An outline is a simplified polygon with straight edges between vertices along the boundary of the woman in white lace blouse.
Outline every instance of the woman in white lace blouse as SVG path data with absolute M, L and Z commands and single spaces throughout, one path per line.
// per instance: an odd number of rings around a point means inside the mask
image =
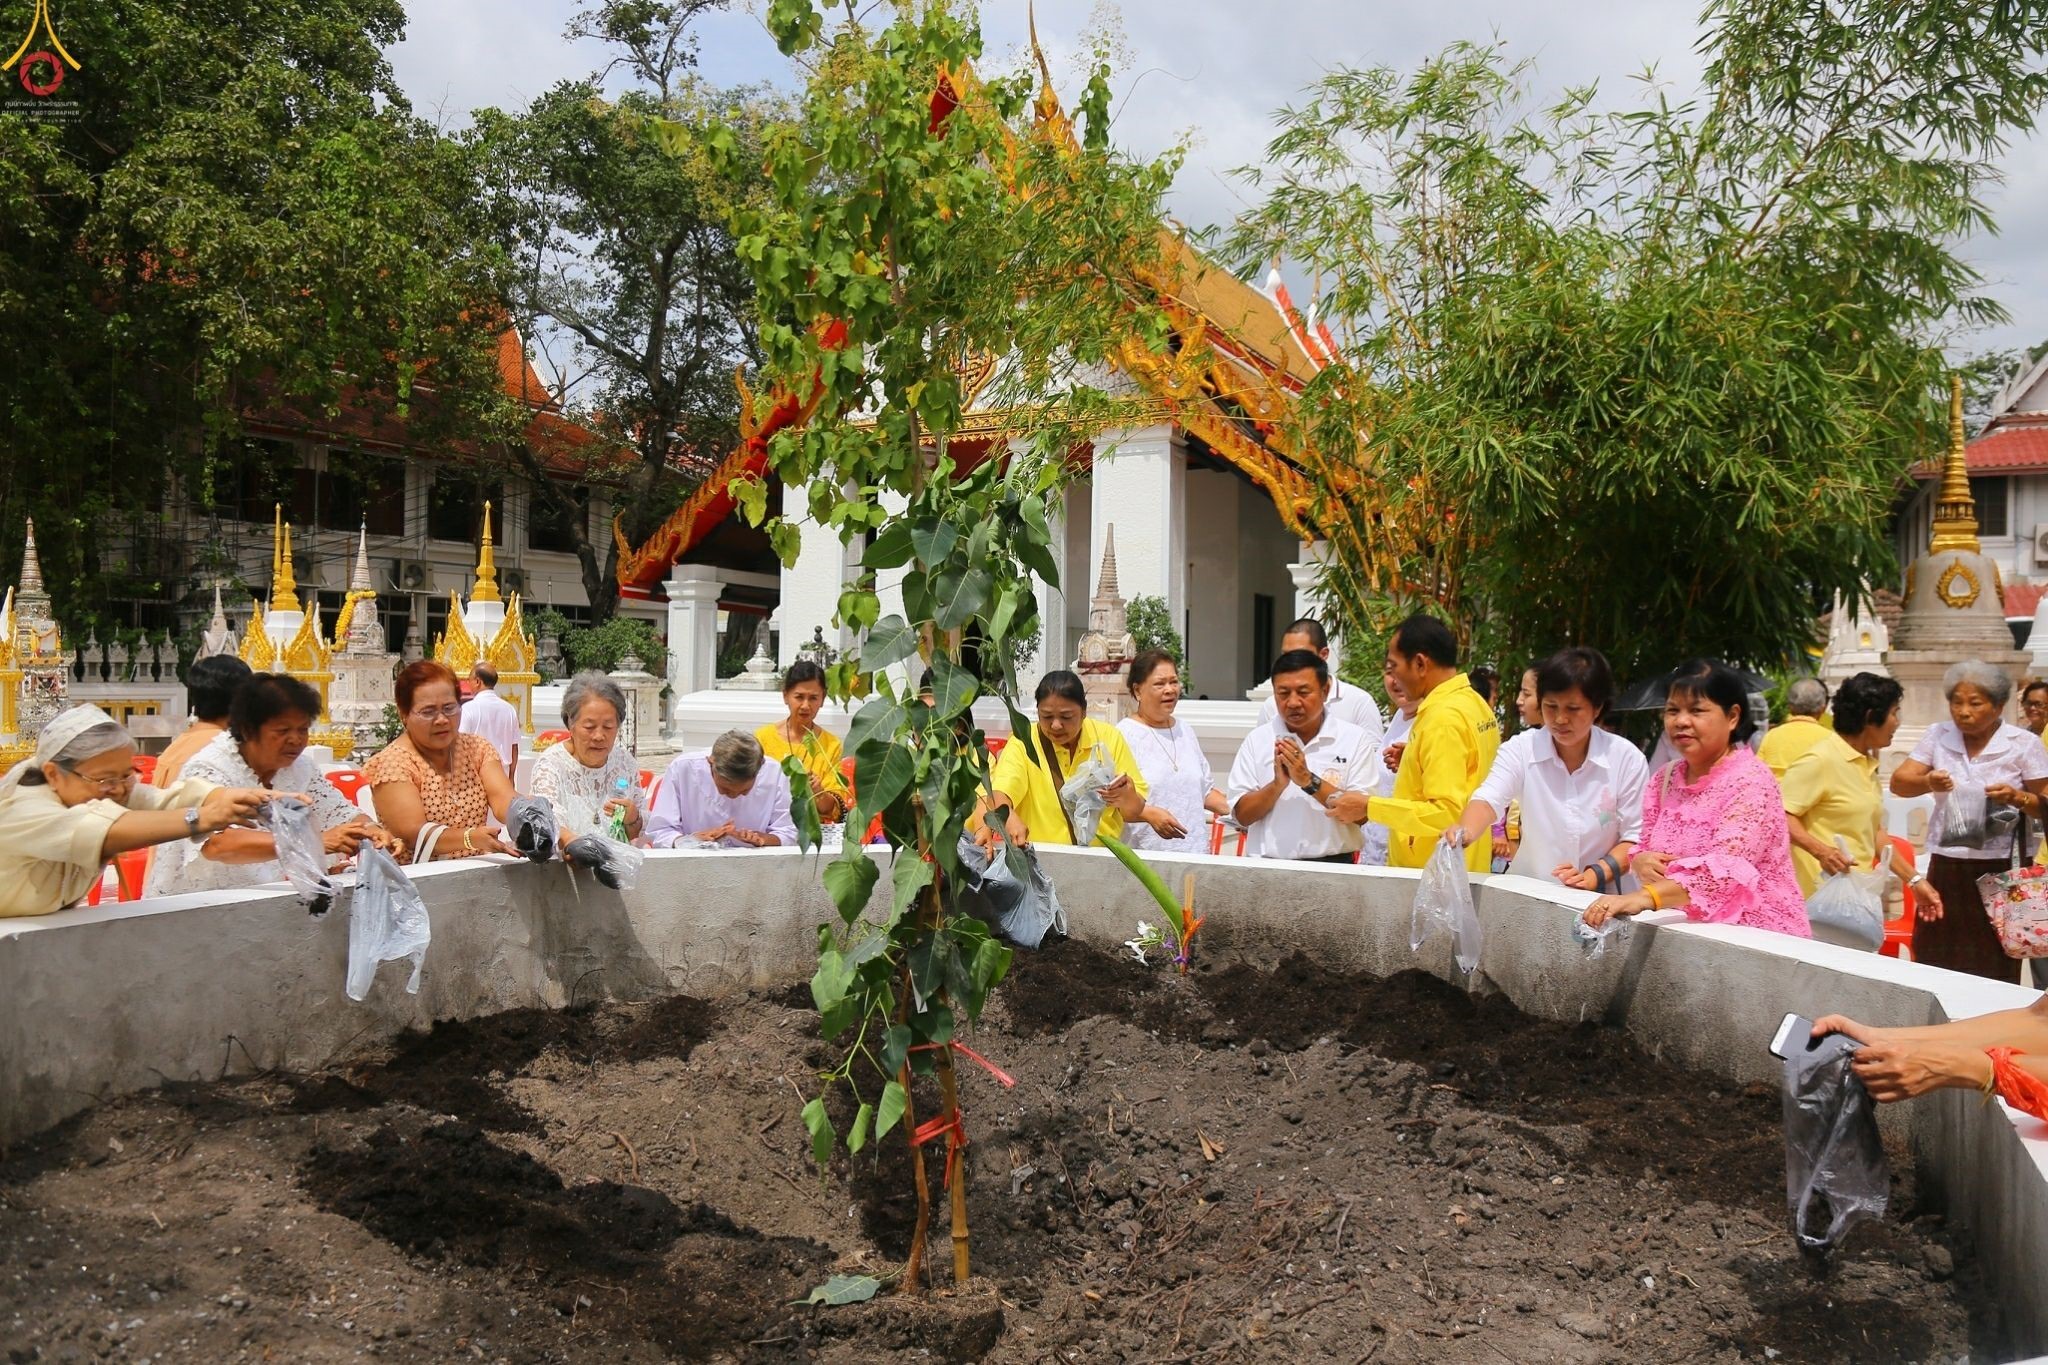
M 570 738 L 542 752 L 534 764 L 531 795 L 548 799 L 554 807 L 563 843 L 581 834 L 605 832 L 613 811 L 623 811 L 628 839 L 637 839 L 642 833 L 646 802 L 632 753 L 617 742 L 626 703 L 623 691 L 604 674 L 592 671 L 575 674 L 565 689 L 561 711 Z
M 395 852 L 400 842 L 350 802 L 303 756 L 322 705 L 317 690 L 287 675 L 258 673 L 237 686 L 230 704 L 228 728 L 187 760 L 180 776 L 236 788 L 261 788 L 307 796 L 330 858 L 352 858 L 365 840 Z M 153 856 L 144 894 L 158 895 L 253 886 L 283 880 L 274 838 L 268 831 L 238 826 L 223 830 L 200 844 L 183 841 L 160 846 Z

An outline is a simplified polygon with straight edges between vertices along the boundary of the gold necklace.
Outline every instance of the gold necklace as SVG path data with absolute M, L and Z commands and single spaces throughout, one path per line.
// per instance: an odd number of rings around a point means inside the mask
M 1175 745 L 1171 745 L 1159 737 L 1159 732 L 1162 728 L 1171 733 L 1174 724 L 1170 721 L 1166 727 L 1155 727 L 1146 722 L 1140 716 L 1140 720 L 1159 748 L 1175 773 L 1180 771 Z

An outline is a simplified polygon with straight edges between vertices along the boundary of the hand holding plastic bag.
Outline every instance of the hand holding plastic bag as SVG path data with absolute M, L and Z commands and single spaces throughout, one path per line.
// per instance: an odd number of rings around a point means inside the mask
M 957 851 L 967 875 L 966 892 L 981 901 L 992 929 L 1006 940 L 1030 950 L 1039 948 L 1049 931 L 1065 935 L 1068 926 L 1051 881 L 1031 850 L 1024 848 L 1013 850 L 1026 867 L 1026 880 L 1019 882 L 1004 853 L 990 857 L 971 837 L 963 836 Z
M 1982 848 L 1993 835 L 1986 786 L 1979 781 L 1956 782 L 1940 801 L 1928 833 L 1928 843 L 1952 847 Z
M 312 807 L 294 799 L 268 801 L 258 818 L 258 824 L 272 834 L 283 877 L 314 918 L 324 916 L 331 907 L 337 889 L 327 871 L 328 857 L 320 832 L 315 826 Z
M 1419 951 L 1423 943 L 1440 931 L 1454 936 L 1454 955 L 1460 970 L 1469 975 L 1479 964 L 1481 948 L 1481 930 L 1472 899 L 1468 873 L 1460 850 L 1449 842 L 1440 840 L 1423 870 L 1411 914 L 1411 950 Z
M 550 861 L 555 854 L 558 832 L 553 806 L 546 799 L 527 796 L 514 798 L 507 806 L 505 822 L 507 840 L 528 860 L 536 863 Z
M 1889 1169 L 1875 1119 L 1875 1104 L 1850 1064 L 1857 1045 L 1842 1034 L 1830 1034 L 1815 1042 L 1794 1044 L 1785 1060 L 1783 1113 L 1786 1144 L 1788 1206 L 1799 1245 L 1806 1251 L 1823 1252 L 1840 1242 L 1855 1223 L 1883 1217 L 1888 1202 Z
M 1826 877 L 1806 902 L 1810 926 L 1828 941 L 1873 952 L 1882 946 L 1884 935 L 1884 895 L 1888 874 L 1879 868 L 1850 866 L 1846 871 Z M 1846 841 L 1837 837 L 1837 846 L 1847 853 Z
M 1589 960 L 1602 958 L 1619 935 L 1625 937 L 1629 920 L 1618 915 L 1607 920 L 1597 927 L 1586 924 L 1583 918 L 1575 918 L 1573 924 L 1574 936 Z
M 1098 744 L 1092 747 L 1088 757 L 1079 762 L 1060 790 L 1060 798 L 1072 821 L 1075 841 L 1080 847 L 1094 844 L 1101 819 L 1108 806 L 1100 790 L 1114 782 L 1118 775 L 1102 746 Z
M 381 962 L 410 957 L 414 967 L 405 990 L 418 993 L 423 959 L 432 938 L 428 914 L 415 885 L 387 852 L 371 844 L 365 844 L 358 855 L 358 883 L 350 904 L 350 940 L 346 990 L 350 998 L 359 1001 L 366 998 Z
M 631 845 L 598 835 L 591 834 L 572 839 L 565 847 L 565 854 L 572 864 L 590 869 L 602 885 L 615 890 L 631 889 L 645 860 L 645 853 Z

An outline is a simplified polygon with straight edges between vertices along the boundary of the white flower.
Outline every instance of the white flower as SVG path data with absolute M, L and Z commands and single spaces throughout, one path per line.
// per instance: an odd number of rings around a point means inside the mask
M 1139 963 L 1150 965 L 1145 953 L 1145 949 L 1162 946 L 1165 940 L 1163 935 L 1159 929 L 1144 921 L 1138 921 L 1138 937 L 1125 941 L 1125 945 Z
M 1145 955 L 1144 946 L 1142 939 L 1125 940 L 1125 945 L 1139 963 L 1149 965 L 1148 960 Z

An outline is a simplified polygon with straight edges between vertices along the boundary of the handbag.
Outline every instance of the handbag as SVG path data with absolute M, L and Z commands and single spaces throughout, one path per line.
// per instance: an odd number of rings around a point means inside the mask
M 1979 877 L 1977 883 L 1984 908 L 2007 956 L 2020 959 L 2048 957 L 2048 868 L 2034 863 L 2018 861 L 2025 837 L 2015 837 L 2013 844 L 2017 865 L 2009 870 Z M 2022 816 L 2020 836 L 2024 836 L 2025 822 Z

